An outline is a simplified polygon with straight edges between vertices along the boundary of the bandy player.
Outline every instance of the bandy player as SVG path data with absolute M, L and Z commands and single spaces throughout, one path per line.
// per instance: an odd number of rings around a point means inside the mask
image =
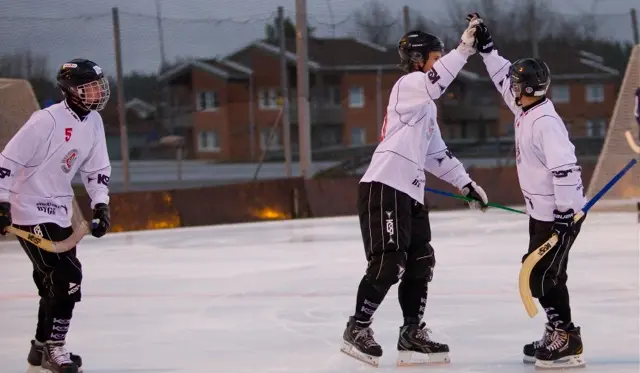
M 437 109 L 434 100 L 440 97 L 461 70 L 469 57 L 475 53 L 475 28 L 472 24 L 463 34 L 458 47 L 442 57 L 443 43 L 437 36 L 419 31 L 412 31 L 403 36 L 399 42 L 398 50 L 401 60 L 400 66 L 405 73 L 395 84 L 391 92 L 381 142 L 376 148 L 369 166 L 359 185 L 358 210 L 365 253 L 368 265 L 357 292 L 355 313 L 350 317 L 343 335 L 344 344 L 341 351 L 376 367 L 383 350 L 373 337 L 372 316 L 392 286 L 399 281 L 398 296 L 404 320 L 400 327 L 397 347 L 399 351 L 398 365 L 432 362 L 448 362 L 449 346 L 431 340 L 422 320 L 427 302 L 428 284 L 432 279 L 435 262 L 428 211 L 424 204 L 425 170 L 460 189 L 463 194 L 474 199 L 470 206 L 486 209 L 488 201 L 486 194 L 469 176 L 461 163 L 448 149 L 442 138 L 437 121 Z
M 102 118 L 98 112 L 104 108 L 110 96 L 109 84 L 100 67 L 93 62 L 83 59 L 75 59 L 62 65 L 56 79 L 65 99 L 45 109 L 36 111 L 5 147 L 0 156 L 0 231 L 4 236 L 6 227 L 12 224 L 16 227 L 52 241 L 60 241 L 70 237 L 73 231 L 71 220 L 73 193 L 71 182 L 75 174 L 80 171 L 82 180 L 90 197 L 93 216 L 91 234 L 96 237 L 104 236 L 110 225 L 108 184 L 111 171 Z M 42 370 L 54 373 L 75 373 L 81 371 L 81 357 L 68 352 L 65 347 L 65 340 L 70 324 L 75 303 L 81 301 L 82 266 L 76 255 L 76 248 L 60 254 L 49 253 L 19 238 L 21 245 L 33 264 L 33 276 L 40 298 L 37 327 L 28 357 L 29 370 L 35 372 Z

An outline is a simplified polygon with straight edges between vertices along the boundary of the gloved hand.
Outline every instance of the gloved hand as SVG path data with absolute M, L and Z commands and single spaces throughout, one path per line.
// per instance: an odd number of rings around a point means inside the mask
M 480 20 L 472 18 L 469 23 L 468 28 L 462 33 L 460 42 L 456 50 L 467 57 L 469 57 L 477 52 L 475 47 L 476 41 L 475 34 L 477 30 L 477 26 L 480 24 Z
M 0 202 L 0 234 L 5 235 L 8 233 L 4 230 L 9 226 L 11 226 L 12 222 L 11 210 L 11 206 L 9 202 Z
M 468 202 L 471 209 L 476 209 L 480 208 L 483 213 L 487 210 L 488 206 L 488 198 L 485 192 L 479 185 L 472 181 L 461 188 L 461 193 L 465 196 L 475 200 Z
M 491 34 L 478 13 L 473 13 L 467 15 L 466 19 L 470 24 L 475 21 L 479 21 L 475 27 L 476 28 L 475 37 L 475 46 L 478 52 L 483 53 L 490 53 L 494 48 L 494 46 Z
M 577 234 L 582 221 L 586 218 L 586 215 L 577 221 L 579 222 L 574 222 L 575 213 L 573 209 L 562 212 L 556 209 L 553 213 L 554 213 L 554 222 L 552 228 L 553 233 L 557 234 L 560 241 L 569 237 L 575 237 Z
M 94 206 L 93 212 L 93 217 L 91 227 L 91 232 L 93 236 L 99 238 L 105 235 L 110 227 L 110 215 L 109 206 L 103 203 L 99 203 Z

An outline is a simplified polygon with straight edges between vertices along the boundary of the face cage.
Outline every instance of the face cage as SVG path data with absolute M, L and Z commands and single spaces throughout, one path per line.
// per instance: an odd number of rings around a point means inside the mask
M 78 97 L 86 109 L 94 111 L 101 111 L 106 105 L 110 97 L 110 89 L 108 81 L 105 76 L 104 78 L 77 86 L 76 89 Z

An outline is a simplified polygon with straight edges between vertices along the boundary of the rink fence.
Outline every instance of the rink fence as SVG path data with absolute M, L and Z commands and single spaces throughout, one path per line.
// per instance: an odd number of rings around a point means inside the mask
M 116 232 L 237 223 L 269 220 L 356 215 L 357 188 L 359 177 L 304 179 L 299 178 L 266 180 L 249 183 L 163 191 L 143 191 L 113 194 L 111 198 L 112 231 Z M 498 168 L 473 168 L 469 170 L 471 177 L 484 188 L 493 202 L 508 205 L 522 205 L 523 201 L 514 166 Z M 425 197 L 430 210 L 449 210 L 465 208 L 467 204 L 459 200 L 427 193 Z M 445 182 L 428 175 L 427 186 L 453 192 L 458 192 Z M 88 196 L 81 195 L 76 198 L 86 220 L 91 218 Z M 583 181 L 587 186 L 593 171 L 593 165 L 583 165 Z

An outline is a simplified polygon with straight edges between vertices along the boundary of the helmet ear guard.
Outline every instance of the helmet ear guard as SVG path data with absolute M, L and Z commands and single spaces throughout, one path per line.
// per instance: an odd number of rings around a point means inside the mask
M 442 52 L 444 49 L 444 45 L 440 39 L 436 36 L 428 33 L 416 30 L 407 33 L 401 38 L 398 44 L 398 51 L 400 58 L 400 64 L 398 65 L 403 71 L 408 73 L 421 70 L 429 57 L 429 53 L 437 51 Z M 415 65 L 420 65 L 420 68 L 416 68 Z

